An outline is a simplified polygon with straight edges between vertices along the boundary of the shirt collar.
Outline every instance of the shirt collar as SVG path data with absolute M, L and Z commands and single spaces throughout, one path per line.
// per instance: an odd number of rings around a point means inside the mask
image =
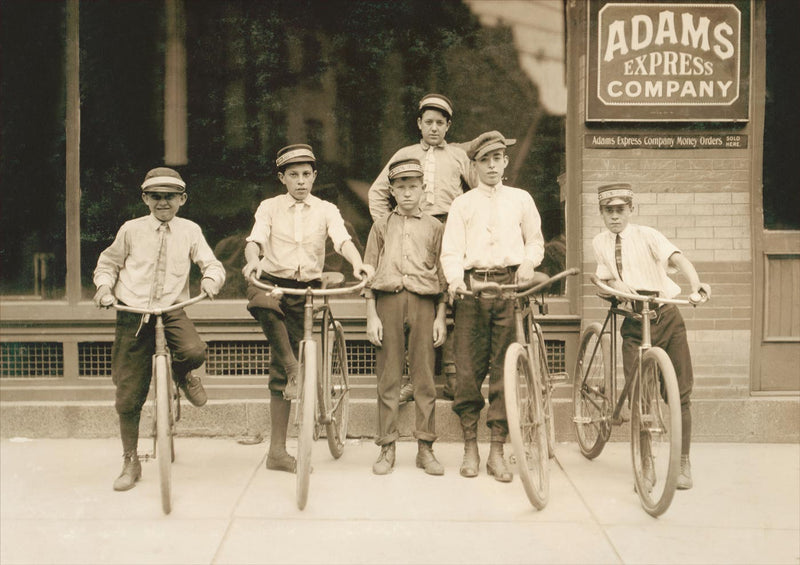
M 317 199 L 313 194 L 309 194 L 303 201 L 296 201 L 288 192 L 281 195 L 283 196 L 287 206 L 290 207 L 294 206 L 298 204 L 306 206 L 311 206 Z
M 426 151 L 431 147 L 428 143 L 424 141 L 425 140 L 421 138 L 420 143 L 423 149 Z M 442 140 L 442 142 L 438 145 L 434 147 L 443 149 L 447 144 L 446 140 Z
M 621 239 L 623 239 L 627 237 L 631 234 L 632 229 L 631 231 L 632 224 L 628 223 L 623 231 L 619 232 Z M 616 235 L 613 232 L 612 233 L 612 235 Z
M 412 217 L 417 218 L 421 218 L 422 214 L 422 212 L 421 208 L 418 208 L 416 212 L 410 215 Z M 397 208 L 394 208 L 391 213 L 400 217 L 401 217 L 405 216 L 399 212 Z
M 499 182 L 496 186 L 491 186 L 486 184 L 481 181 L 480 180 L 476 188 L 480 190 L 484 193 L 488 195 L 493 195 L 504 186 L 502 182 Z
M 151 228 L 156 232 L 162 224 L 166 226 L 169 230 L 170 222 L 162 222 L 157 219 L 155 215 L 151 213 L 148 217 L 148 222 Z

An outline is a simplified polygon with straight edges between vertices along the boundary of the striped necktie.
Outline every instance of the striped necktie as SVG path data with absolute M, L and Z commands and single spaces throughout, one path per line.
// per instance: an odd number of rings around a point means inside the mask
M 622 263 L 622 243 L 621 236 L 617 233 L 615 241 L 615 255 L 616 265 L 618 273 L 620 280 L 622 280 L 622 274 L 623 270 Z
M 162 222 L 157 230 L 159 235 L 158 248 L 155 265 L 153 284 L 151 288 L 150 307 L 157 305 L 158 301 L 162 296 L 164 288 L 166 268 L 166 237 L 168 229 L 168 224 Z

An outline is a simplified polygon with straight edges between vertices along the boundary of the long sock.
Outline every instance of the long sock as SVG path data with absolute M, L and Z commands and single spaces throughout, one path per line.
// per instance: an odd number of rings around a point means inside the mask
M 128 453 L 137 451 L 138 447 L 140 413 L 127 413 L 123 414 L 119 414 L 120 432 L 124 453 Z
M 271 425 L 271 436 L 269 452 L 273 454 L 286 453 L 286 441 L 291 405 L 291 401 L 284 399 L 282 396 L 272 395 L 270 399 Z
M 681 454 L 688 456 L 690 451 L 692 424 L 692 418 L 689 406 L 682 407 L 681 413 L 682 427 L 682 445 Z

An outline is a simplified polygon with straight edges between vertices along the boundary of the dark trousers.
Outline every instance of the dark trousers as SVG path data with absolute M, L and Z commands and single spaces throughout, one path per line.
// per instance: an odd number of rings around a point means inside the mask
M 508 433 L 503 378 L 504 355 L 515 337 L 513 301 L 509 300 L 466 297 L 455 302 L 454 346 L 457 381 L 453 409 L 459 415 L 465 440 L 476 439 L 480 411 L 486 405 L 480 389 L 489 372 L 489 406 L 487 416 L 487 425 L 491 431 L 491 440 L 505 442 Z M 513 282 L 514 274 L 495 276 L 488 279 L 502 284 Z
M 138 441 L 138 431 L 141 410 L 146 400 L 150 385 L 152 372 L 152 359 L 155 349 L 155 317 L 151 317 L 148 323 L 139 328 L 142 315 L 125 312 L 117 312 L 115 339 L 112 349 L 112 380 L 116 387 L 115 407 L 120 419 L 120 427 L 124 452 L 129 452 L 136 449 Z M 173 376 L 180 383 L 188 372 L 201 366 L 206 358 L 206 346 L 183 309 L 163 314 L 167 344 L 171 352 Z
M 404 290 L 397 293 L 376 292 L 376 309 L 383 326 L 382 347 L 376 348 L 376 363 L 378 403 L 378 445 L 384 445 L 398 440 L 399 391 L 406 359 L 405 353 L 407 344 L 410 380 L 414 386 L 415 418 L 415 429 L 414 436 L 418 439 L 432 442 L 436 440 L 435 427 L 435 402 L 433 329 L 436 307 L 435 297 L 420 295 Z
M 663 307 L 658 318 L 650 321 L 651 345 L 664 349 L 672 362 L 675 369 L 680 395 L 682 423 L 682 454 L 688 455 L 690 450 L 692 419 L 691 421 L 690 400 L 693 387 L 693 370 L 685 323 L 677 307 L 669 305 Z M 619 330 L 623 340 L 622 348 L 624 372 L 626 380 L 632 378 L 638 367 L 638 351 L 642 341 L 642 331 L 641 322 L 627 317 Z
M 255 286 L 249 284 L 247 294 L 249 300 L 248 309 L 253 317 L 258 321 L 270 346 L 270 370 L 268 387 L 272 396 L 282 396 L 289 378 L 297 376 L 299 345 L 303 338 L 304 330 L 304 315 L 305 297 L 285 294 L 278 300 Z M 287 288 L 320 288 L 320 281 L 305 282 L 262 275 L 262 279 L 271 284 Z

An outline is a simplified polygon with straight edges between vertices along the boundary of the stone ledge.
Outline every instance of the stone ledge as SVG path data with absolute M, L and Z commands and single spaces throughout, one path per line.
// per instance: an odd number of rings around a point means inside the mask
M 693 442 L 768 442 L 783 443 L 800 442 L 800 397 L 751 398 L 742 399 L 700 399 L 693 401 Z M 0 437 L 63 438 L 83 438 L 114 437 L 119 433 L 116 413 L 112 402 L 1 402 L 0 407 Z M 182 403 L 183 415 L 177 427 L 178 436 L 229 437 L 260 434 L 269 437 L 269 400 L 220 400 L 210 402 L 201 409 Z M 349 437 L 374 438 L 376 433 L 376 400 L 357 399 L 351 402 Z M 437 400 L 436 431 L 441 441 L 460 441 L 462 437 L 458 417 L 451 411 L 451 401 Z M 574 441 L 575 437 L 572 422 L 572 407 L 570 399 L 557 399 L 554 405 L 557 441 Z M 413 438 L 414 412 L 412 403 L 400 409 L 400 437 Z M 149 434 L 151 408 L 149 402 L 142 415 L 142 438 Z M 614 429 L 611 441 L 628 441 L 629 431 L 626 425 Z M 479 439 L 486 442 L 489 438 L 484 409 L 479 427 Z

